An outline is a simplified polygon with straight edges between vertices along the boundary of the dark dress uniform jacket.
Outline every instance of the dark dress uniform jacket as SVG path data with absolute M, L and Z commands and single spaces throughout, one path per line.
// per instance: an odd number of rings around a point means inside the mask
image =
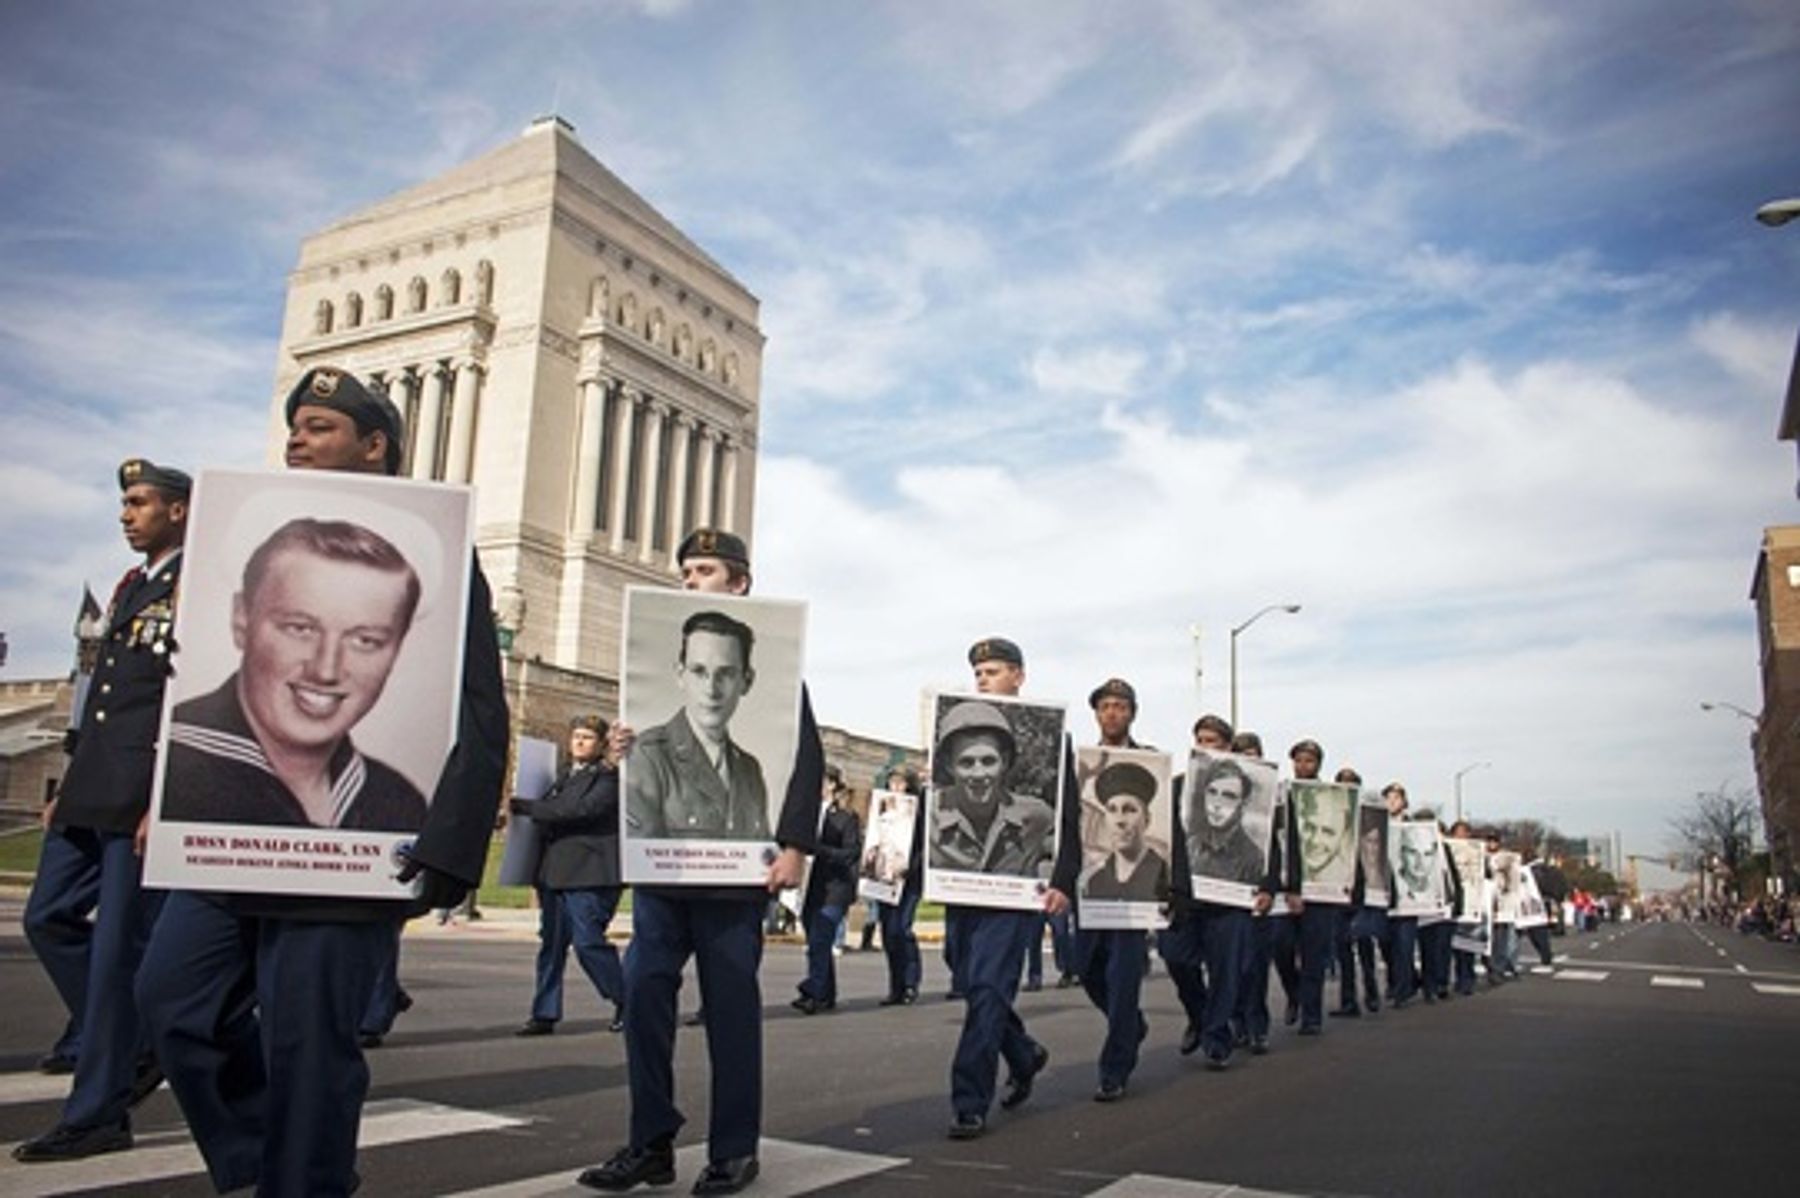
M 857 864 L 860 858 L 862 838 L 861 824 L 854 813 L 841 805 L 826 811 L 814 850 L 814 858 L 802 911 L 809 914 L 825 907 L 848 908 L 856 898 Z
M 537 825 L 544 840 L 537 870 L 537 884 L 549 890 L 595 889 L 621 886 L 619 840 L 619 777 L 616 770 L 598 763 L 571 770 L 542 798 L 525 806 L 526 813 Z
M 178 554 L 147 582 L 140 567 L 129 572 L 116 589 L 71 761 L 59 789 L 54 821 L 58 828 L 82 828 L 118 834 L 133 834 L 149 803 L 164 688 L 168 673 L 175 596 L 183 555 Z

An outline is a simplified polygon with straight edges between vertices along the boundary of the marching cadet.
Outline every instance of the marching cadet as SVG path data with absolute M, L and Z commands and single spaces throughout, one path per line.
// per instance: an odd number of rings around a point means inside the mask
M 917 1001 L 922 964 L 913 924 L 922 889 L 924 812 L 922 796 L 915 811 L 907 868 L 898 902 L 879 904 L 882 945 L 888 968 L 888 992 L 878 1005 L 887 1006 L 910 1005 Z M 911 769 L 897 766 L 888 771 L 886 786 L 889 791 L 920 796 L 920 782 Z
M 1050 1056 L 1047 1049 L 1029 1035 L 1014 1007 L 1022 967 L 1031 936 L 1039 934 L 1041 913 L 951 904 L 947 909 L 946 934 L 953 971 L 953 987 L 966 997 L 965 1019 L 951 1070 L 953 1118 L 947 1133 L 951 1139 L 974 1139 L 985 1133 L 988 1108 L 992 1104 L 999 1061 L 1003 1056 L 1011 1071 L 1000 1107 L 1010 1111 L 1027 1101 Z M 1072 751 L 1065 737 L 1064 785 L 1059 810 L 1050 817 L 1060 821 L 1059 841 L 1052 873 L 1043 895 L 1042 914 L 1055 915 L 1068 911 L 1079 865 L 1078 797 Z M 977 642 L 968 653 L 977 693 L 1011 697 L 1020 693 L 1025 677 L 1022 652 L 1013 641 L 995 637 Z M 985 706 L 970 701 L 958 711 Z
M 825 787 L 826 809 L 822 817 L 802 907 L 802 924 L 805 930 L 807 971 L 792 1006 L 808 1016 L 836 1008 L 837 982 L 833 949 L 836 935 L 856 894 L 857 864 L 861 855 L 862 830 L 856 814 L 843 804 L 846 787 L 839 767 L 827 766 Z
M 1107 1029 L 1099 1059 L 1099 1082 L 1093 1098 L 1100 1103 L 1121 1099 L 1149 1027 L 1139 1006 L 1146 963 L 1146 935 L 1143 931 L 1079 929 L 1076 934 L 1075 970 L 1090 1001 L 1107 1018 Z M 1096 715 L 1101 747 L 1140 748 L 1129 733 L 1138 708 L 1134 689 L 1125 680 L 1112 677 L 1091 692 L 1088 703 Z M 1096 799 L 1110 812 L 1115 801 L 1129 813 L 1133 807 L 1141 827 L 1156 787 L 1152 774 L 1135 763 L 1117 762 L 1104 766 L 1096 780 Z M 1105 877 L 1104 865 L 1085 883 L 1088 897 L 1139 898 L 1119 887 L 1116 894 L 1102 895 L 1098 885 Z M 1154 900 L 1169 902 L 1169 873 L 1166 863 L 1152 879 Z M 1080 923 L 1078 898 L 1075 923 Z
M 14 1148 L 14 1157 L 24 1163 L 70 1160 L 132 1147 L 128 1111 L 161 1084 L 162 1074 L 142 1050 L 145 1037 L 131 990 L 164 894 L 141 888 L 141 854 L 165 684 L 170 671 L 173 620 L 191 481 L 184 472 L 133 457 L 120 465 L 121 524 L 126 543 L 145 560 L 120 579 L 105 616 L 103 644 L 74 740 L 73 754 L 57 798 L 44 812 L 45 831 L 36 879 L 23 916 L 25 932 L 81 1034 L 72 1087 L 55 1128 Z
M 1340 904 L 1306 903 L 1291 895 L 1288 908 L 1298 917 L 1294 921 L 1299 961 L 1297 985 L 1289 996 L 1289 1023 L 1298 1007 L 1300 1035 L 1320 1035 L 1323 1027 L 1323 991 L 1325 970 L 1331 954 Z M 1303 739 L 1291 747 L 1289 755 L 1294 779 L 1300 781 L 1318 780 L 1325 753 L 1315 740 Z M 1278 967 L 1292 959 L 1278 941 L 1276 961 Z M 1296 825 L 1296 815 L 1290 802 L 1288 813 L 1289 836 Z
M 1355 963 L 1359 931 L 1364 925 L 1360 918 L 1364 910 L 1363 898 L 1367 884 L 1360 852 L 1357 857 L 1352 893 L 1349 904 L 1340 908 L 1333 932 L 1333 948 L 1338 974 L 1340 1004 L 1332 1010 L 1332 1015 L 1355 1018 L 1361 1016 L 1361 1006 L 1358 1002 Z M 1349 767 L 1342 767 L 1335 773 L 1333 782 L 1350 786 L 1353 793 L 1350 814 L 1353 842 L 1360 847 L 1359 794 L 1362 783 L 1361 774 Z M 1379 1010 L 1379 999 L 1372 981 L 1372 958 L 1371 954 L 1370 1012 Z
M 138 975 L 138 998 L 159 1059 L 219 1192 L 254 1185 L 267 1198 L 337 1198 L 357 1189 L 356 1141 L 370 1076 L 358 1038 L 358 1024 L 394 939 L 395 923 L 435 908 L 453 907 L 480 881 L 503 783 L 510 731 L 489 587 L 477 561 L 471 568 L 456 743 L 438 780 L 424 823 L 397 877 L 421 882 L 418 898 L 409 901 L 171 891 Z M 285 400 L 287 468 L 396 475 L 402 460 L 400 417 L 392 402 L 338 368 L 322 366 L 307 370 Z
M 602 1191 L 624 1192 L 642 1184 L 661 1186 L 674 1182 L 674 1139 L 685 1120 L 674 1101 L 674 1059 L 678 995 L 684 963 L 696 957 L 711 1073 L 708 1163 L 691 1191 L 699 1195 L 737 1193 L 757 1178 L 762 1102 L 762 1025 L 758 974 L 762 953 L 761 919 L 768 896 L 800 884 L 806 851 L 814 843 L 826 765 L 807 690 L 802 686 L 798 750 L 774 836 L 781 848 L 770 865 L 764 886 L 639 886 L 634 890 L 633 937 L 625 962 L 625 1037 L 631 1105 L 629 1142 L 604 1162 L 580 1173 L 578 1183 Z M 705 527 L 690 534 L 676 551 L 684 590 L 745 596 L 752 583 L 747 547 L 740 536 Z M 625 753 L 636 740 L 634 729 L 615 723 L 612 738 Z
M 1286 918 L 1287 863 L 1289 859 L 1284 832 L 1286 825 L 1285 807 L 1279 797 L 1273 812 L 1267 871 L 1263 888 L 1273 899 L 1262 911 L 1253 912 L 1249 946 L 1243 955 L 1238 997 L 1233 1016 L 1233 1046 L 1247 1046 L 1253 1055 L 1265 1055 L 1269 1050 L 1270 1015 L 1267 1002 L 1268 977 L 1277 938 L 1276 929 Z M 1253 731 L 1239 730 L 1231 737 L 1230 752 L 1262 760 L 1265 754 L 1260 736 Z M 1282 896 L 1283 903 L 1273 902 L 1274 896 Z

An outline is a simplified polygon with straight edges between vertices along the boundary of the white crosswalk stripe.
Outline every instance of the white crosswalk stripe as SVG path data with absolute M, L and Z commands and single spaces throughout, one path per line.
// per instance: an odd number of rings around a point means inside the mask
M 129 1151 L 65 1163 L 26 1165 L 12 1161 L 9 1149 L 0 1163 L 0 1193 L 12 1198 L 34 1198 L 134 1184 L 203 1173 L 205 1164 L 185 1129 L 137 1137 L 137 1147 Z M 361 1122 L 358 1143 L 361 1150 L 431 1138 L 502 1129 L 527 1122 L 520 1118 L 403 1099 L 392 1099 L 368 1103 Z
M 1605 971 L 1574 969 L 1564 969 L 1556 972 L 1553 976 L 1556 980 L 1590 982 L 1603 982 L 1610 976 L 1610 972 Z
M 1086 1198 L 1294 1198 L 1285 1192 L 1248 1188 L 1226 1183 L 1187 1180 L 1146 1174 L 1132 1174 L 1092 1193 Z
M 758 1147 L 760 1175 L 752 1190 L 760 1198 L 778 1198 L 809 1193 L 907 1164 L 906 1158 L 855 1152 L 764 1137 Z M 556 1173 L 457 1193 L 445 1198 L 576 1198 L 593 1192 L 574 1183 L 575 1171 L 565 1170 Z M 677 1176 L 685 1184 L 706 1166 L 705 1145 L 695 1143 L 677 1151 Z
M 1704 989 L 1705 983 L 1703 979 L 1668 975 L 1653 975 L 1650 980 L 1650 984 L 1654 987 L 1680 988 L 1687 989 Z
M 18 1105 L 39 1102 L 62 1102 L 70 1093 L 71 1077 L 67 1075 L 55 1076 L 32 1072 L 0 1074 L 0 1106 Z
M 1756 992 L 1769 995 L 1800 996 L 1800 985 L 1788 985 L 1768 983 L 1760 983 L 1752 982 L 1752 987 Z

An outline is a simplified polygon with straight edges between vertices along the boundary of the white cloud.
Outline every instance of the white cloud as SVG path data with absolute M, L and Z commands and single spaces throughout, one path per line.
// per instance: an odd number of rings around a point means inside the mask
M 1782 394 L 1798 349 L 1791 326 L 1768 320 L 1752 321 L 1734 312 L 1714 312 L 1699 317 L 1693 322 L 1690 332 L 1691 343 L 1736 381 L 1751 391 L 1760 402 Z
M 1065 349 L 1049 346 L 1039 348 L 1033 355 L 1029 365 L 1030 380 L 1039 388 L 1048 391 L 1078 391 L 1117 397 L 1129 397 L 1135 393 L 1146 362 L 1143 352 L 1134 348 L 1103 345 Z

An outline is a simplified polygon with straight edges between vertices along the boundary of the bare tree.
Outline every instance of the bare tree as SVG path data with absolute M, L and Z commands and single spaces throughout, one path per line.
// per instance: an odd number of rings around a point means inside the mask
M 1752 791 L 1745 787 L 1730 793 L 1722 786 L 1718 791 L 1697 793 L 1690 808 L 1669 821 L 1679 845 L 1691 862 L 1705 861 L 1723 874 L 1732 893 L 1736 893 L 1742 869 L 1748 862 L 1753 850 L 1755 830 L 1760 816 L 1760 805 Z

